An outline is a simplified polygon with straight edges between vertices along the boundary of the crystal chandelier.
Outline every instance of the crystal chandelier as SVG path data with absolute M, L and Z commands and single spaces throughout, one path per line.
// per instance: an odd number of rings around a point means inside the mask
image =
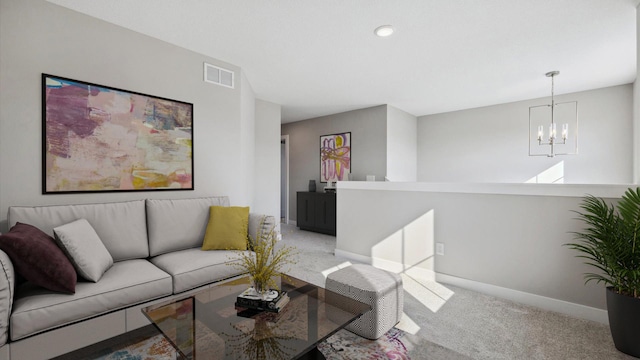
M 529 156 L 544 156 L 553 157 L 557 155 L 568 155 L 577 154 L 577 133 L 578 129 L 577 106 L 577 101 L 556 103 L 554 99 L 554 80 L 555 76 L 559 75 L 559 71 L 550 71 L 544 75 L 551 78 L 551 104 L 540 105 L 529 107 Z

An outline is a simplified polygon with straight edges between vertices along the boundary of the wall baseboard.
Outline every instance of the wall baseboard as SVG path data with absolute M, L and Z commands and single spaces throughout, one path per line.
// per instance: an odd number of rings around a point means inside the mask
M 475 291 L 500 298 L 540 308 L 545 310 L 552 311 L 578 318 L 594 321 L 604 324 L 608 324 L 608 314 L 606 310 L 596 308 L 516 290 L 479 282 L 445 274 L 430 271 L 426 269 L 416 268 L 412 268 L 405 272 L 409 275 L 415 276 L 428 280 L 434 280 L 439 283 L 444 283 Z M 335 256 L 341 257 L 362 263 L 372 264 L 382 269 L 397 273 L 403 272 L 403 265 L 389 260 L 377 259 L 349 252 L 343 250 L 335 249 Z
M 606 310 L 596 308 L 534 294 L 497 286 L 440 273 L 436 273 L 436 281 L 440 283 L 445 283 L 497 297 L 555 312 L 579 318 L 598 322 L 604 324 L 608 324 L 608 314 Z
M 371 258 L 369 257 L 354 253 L 341 250 L 336 248 L 334 252 L 335 256 L 344 258 L 362 263 L 371 264 Z

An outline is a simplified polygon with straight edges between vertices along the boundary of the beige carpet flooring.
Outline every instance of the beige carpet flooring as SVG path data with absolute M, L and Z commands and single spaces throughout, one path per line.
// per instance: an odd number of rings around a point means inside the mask
M 403 276 L 405 292 L 404 317 L 396 327 L 404 331 L 403 341 L 413 359 L 634 359 L 615 350 L 608 326 L 516 303 L 446 284 L 424 281 Z M 283 244 L 292 245 L 300 250 L 297 263 L 290 270 L 291 275 L 318 285 L 323 285 L 326 274 L 354 262 L 334 256 L 336 242 L 335 237 L 300 230 L 293 226 L 282 224 Z

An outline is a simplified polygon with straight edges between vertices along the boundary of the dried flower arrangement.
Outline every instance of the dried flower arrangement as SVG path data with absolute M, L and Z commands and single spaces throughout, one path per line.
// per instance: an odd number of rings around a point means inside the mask
M 254 251 L 250 252 L 245 251 L 239 252 L 239 260 L 230 264 L 241 270 L 245 271 L 251 276 L 251 280 L 254 288 L 259 294 L 263 294 L 270 289 L 278 289 L 275 280 L 278 276 L 285 276 L 285 272 L 289 270 L 289 266 L 296 263 L 296 255 L 299 253 L 295 247 L 286 245 L 277 246 L 278 240 L 278 234 L 275 225 L 271 226 L 266 224 L 266 216 L 263 216 L 260 222 L 256 239 L 248 238 L 249 243 L 248 248 Z

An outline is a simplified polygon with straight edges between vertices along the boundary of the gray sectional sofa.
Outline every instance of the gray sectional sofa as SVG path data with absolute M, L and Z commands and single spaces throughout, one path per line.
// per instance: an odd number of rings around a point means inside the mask
M 241 271 L 227 264 L 238 257 L 238 252 L 225 250 L 205 251 L 200 249 L 209 218 L 209 206 L 230 206 L 228 197 L 169 200 L 142 200 L 96 204 L 25 207 L 9 207 L 8 220 L 9 229 L 18 222 L 32 225 L 52 236 L 55 227 L 84 218 L 91 224 L 115 262 L 97 282 L 82 281 L 79 277 L 74 294 L 66 294 L 50 291 L 27 283 L 17 287 L 15 269 L 6 253 L 0 252 L 0 359 L 27 359 L 50 358 L 110 337 L 124 333 L 148 324 L 140 309 L 152 303 L 186 295 L 221 281 L 241 275 Z M 251 213 L 249 217 L 249 234 L 255 238 L 259 226 L 275 226 L 275 219 Z

